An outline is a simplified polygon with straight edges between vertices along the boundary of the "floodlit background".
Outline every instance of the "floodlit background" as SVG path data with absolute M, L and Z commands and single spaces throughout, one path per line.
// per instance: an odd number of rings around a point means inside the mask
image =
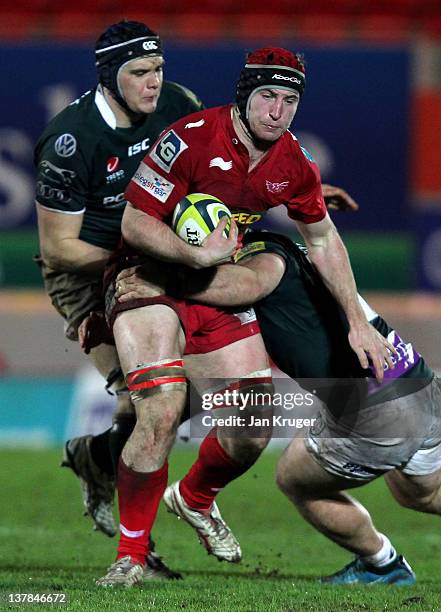
M 345 187 L 361 205 L 358 213 L 334 213 L 334 219 L 348 245 L 360 290 L 424 355 L 431 366 L 441 371 L 441 170 L 441 4 L 436 0 L 275 0 L 267 4 L 257 0 L 166 0 L 96 1 L 17 0 L 13 3 L 0 2 L 0 81 L 2 85 L 0 115 L 0 445 L 59 445 L 66 437 L 79 432 L 101 431 L 107 426 L 113 403 L 75 344 L 64 340 L 62 322 L 45 297 L 37 268 L 30 258 L 38 251 L 34 205 L 33 145 L 49 119 L 67 104 L 95 84 L 93 45 L 98 34 L 110 24 L 125 18 L 141 20 L 160 33 L 165 42 L 166 77 L 192 88 L 208 106 L 226 103 L 234 99 L 235 83 L 246 52 L 266 43 L 304 52 L 307 60 L 307 88 L 292 129 L 319 163 L 324 181 Z M 283 210 L 270 217 L 273 228 L 292 233 L 293 229 Z

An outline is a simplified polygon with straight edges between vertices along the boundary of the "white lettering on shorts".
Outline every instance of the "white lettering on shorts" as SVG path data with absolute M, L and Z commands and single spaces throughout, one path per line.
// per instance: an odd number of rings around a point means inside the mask
M 234 313 L 235 316 L 238 317 L 242 325 L 244 325 L 253 322 L 257 320 L 255 312 L 253 308 L 250 308 L 245 311 L 239 312 Z

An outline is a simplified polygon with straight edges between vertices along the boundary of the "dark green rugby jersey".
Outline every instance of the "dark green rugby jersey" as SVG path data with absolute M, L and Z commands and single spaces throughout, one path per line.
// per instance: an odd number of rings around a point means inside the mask
M 203 108 L 202 103 L 191 91 L 175 83 L 164 82 L 156 111 L 143 117 L 141 121 L 129 128 L 116 128 L 114 116 L 99 88 L 86 93 L 57 115 L 47 126 L 36 145 L 34 161 L 37 168 L 36 199 L 43 207 L 69 214 L 84 214 L 80 238 L 89 243 L 112 250 L 120 239 L 120 224 L 125 205 L 124 192 L 131 178 L 148 149 L 167 126 L 180 118 Z
M 254 306 L 266 348 L 274 363 L 284 372 L 293 378 L 347 379 L 352 378 L 366 380 L 366 371 L 361 368 L 357 357 L 348 342 L 348 323 L 342 311 L 307 258 L 305 247 L 300 247 L 284 236 L 270 232 L 250 231 L 244 237 L 245 246 L 239 254 L 238 261 L 245 256 L 263 253 L 276 253 L 285 260 L 285 272 L 279 284 L 273 292 Z M 372 325 L 386 338 L 394 331 L 394 344 L 398 350 L 408 351 L 415 356 L 414 361 L 404 368 L 405 355 L 396 363 L 394 378 L 369 391 L 369 398 L 365 405 L 372 405 L 414 392 L 427 384 L 433 377 L 432 371 L 409 343 L 405 343 L 383 318 L 371 310 L 369 318 Z

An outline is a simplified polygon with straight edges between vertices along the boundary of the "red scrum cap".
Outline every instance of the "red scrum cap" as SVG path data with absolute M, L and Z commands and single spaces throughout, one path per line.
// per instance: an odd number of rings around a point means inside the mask
M 252 94 L 257 90 L 271 87 L 281 89 L 293 90 L 302 95 L 305 85 L 305 67 L 302 54 L 294 53 L 284 48 L 266 47 L 257 50 L 248 54 L 245 66 L 242 70 L 237 84 L 236 101 L 242 120 L 247 122 L 250 99 Z

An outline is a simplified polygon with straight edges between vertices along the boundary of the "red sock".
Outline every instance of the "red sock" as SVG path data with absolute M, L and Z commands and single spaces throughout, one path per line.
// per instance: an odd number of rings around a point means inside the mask
M 149 536 L 157 513 L 160 501 L 167 485 L 168 471 L 168 465 L 167 461 L 158 471 L 147 473 L 137 472 L 126 466 L 121 457 L 118 466 L 117 488 L 120 519 L 120 537 L 119 541 L 117 559 L 130 555 L 133 561 L 144 565 L 148 549 Z
M 210 508 L 218 492 L 223 489 L 226 485 L 246 472 L 249 466 L 242 466 L 229 456 L 221 446 L 216 437 L 208 435 L 203 441 L 200 447 L 198 458 L 184 478 L 180 481 L 180 492 L 184 500 L 189 507 L 198 510 L 206 510 Z

